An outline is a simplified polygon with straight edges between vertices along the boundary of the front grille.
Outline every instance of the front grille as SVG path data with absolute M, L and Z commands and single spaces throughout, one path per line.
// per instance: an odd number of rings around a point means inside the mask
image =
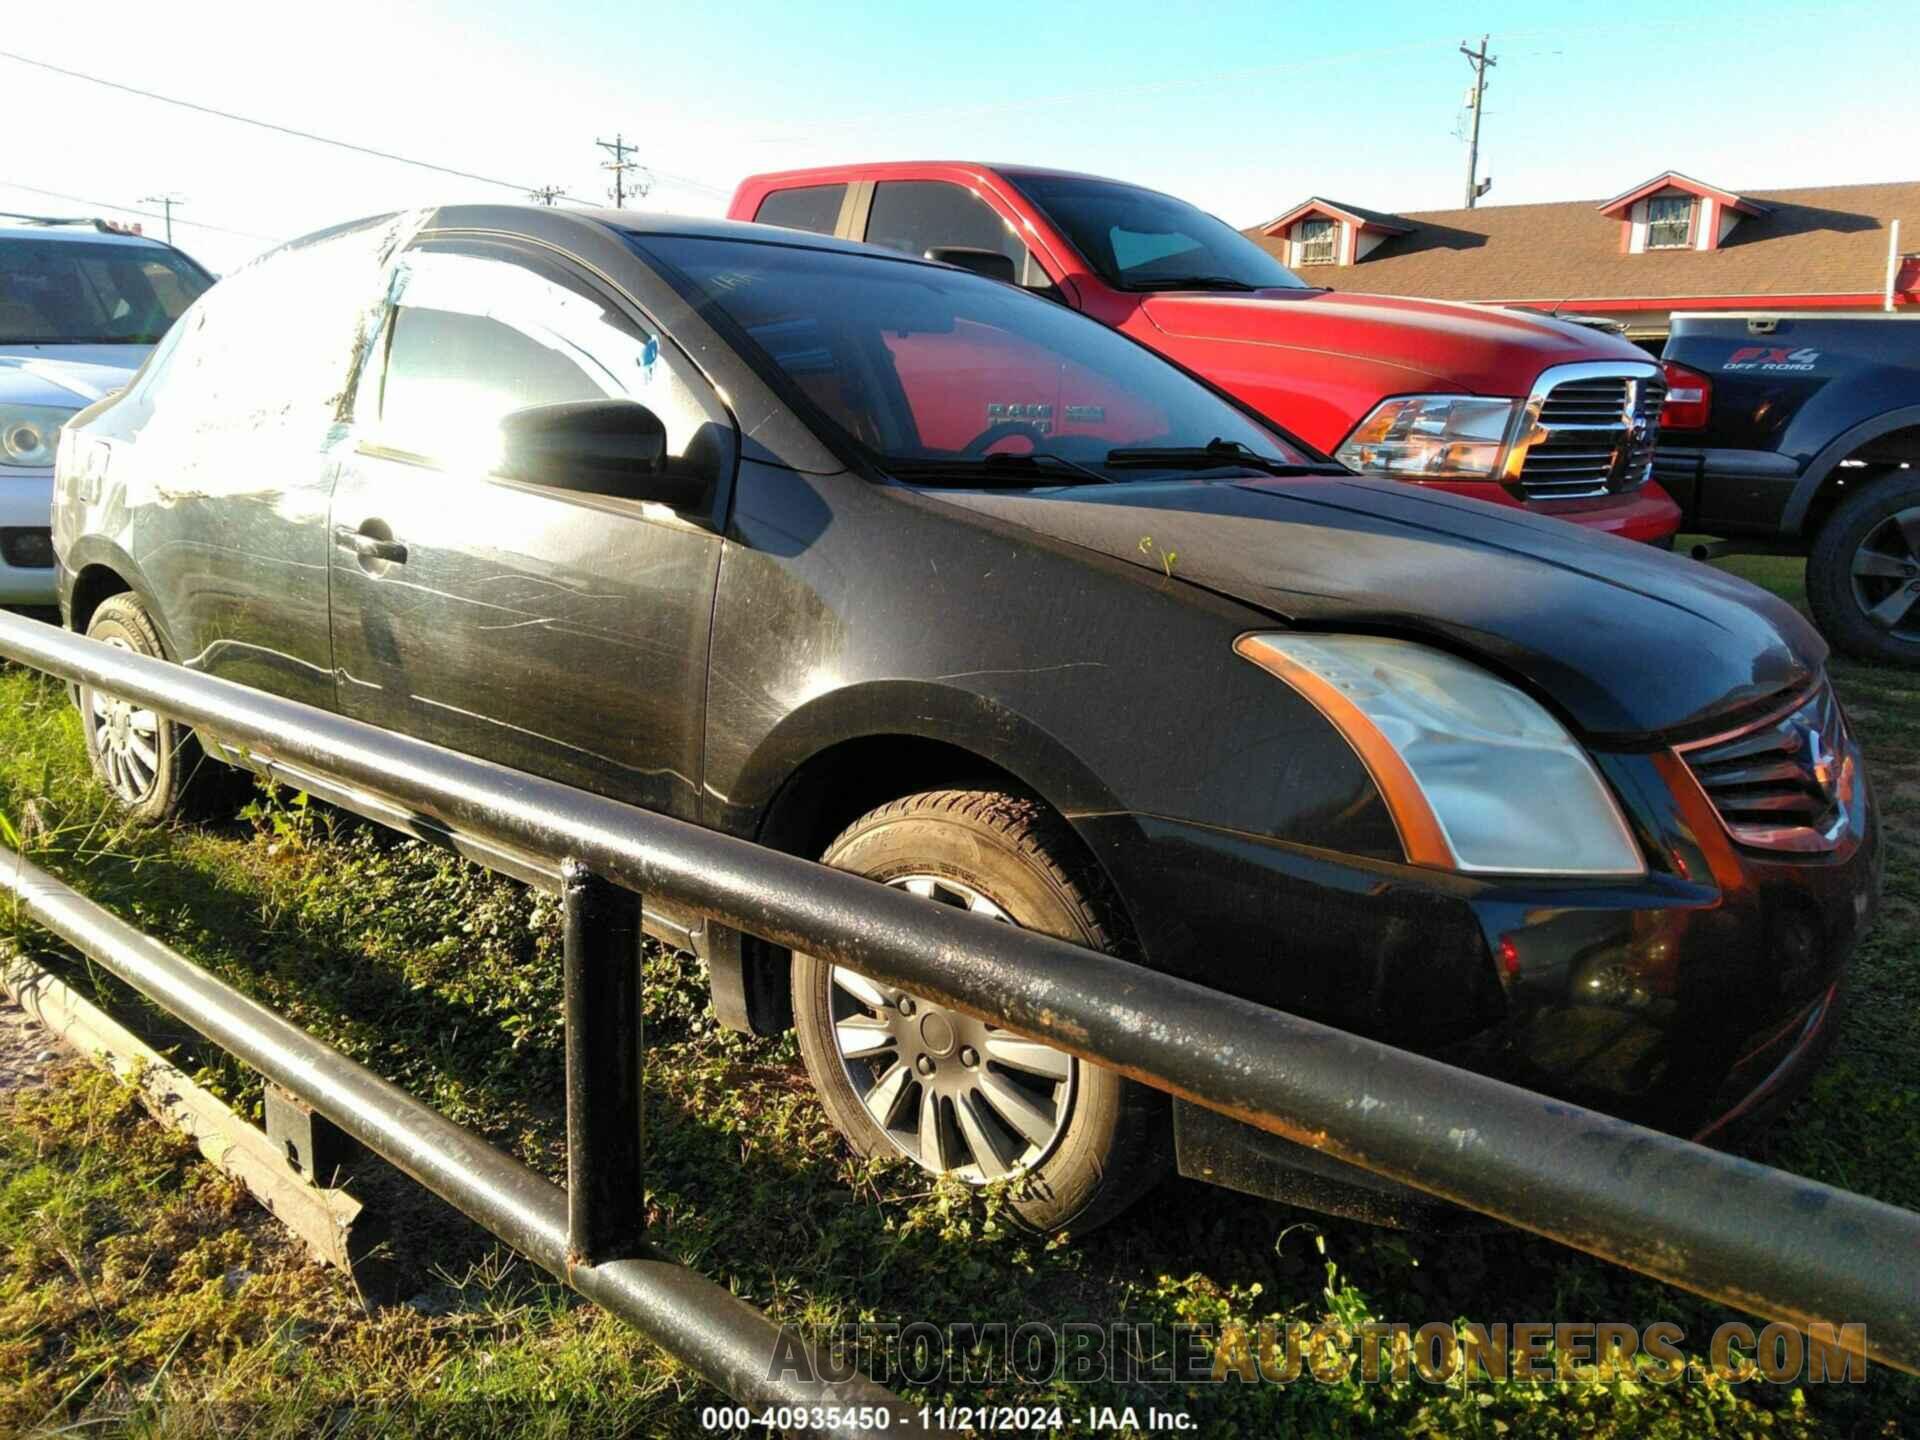
M 1858 783 L 1843 714 L 1829 686 L 1825 683 L 1788 709 L 1738 731 L 1679 748 L 1680 753 L 1734 839 L 1740 843 L 1770 849 L 1816 851 L 1837 848 Z
M 50 528 L 0 528 L 0 557 L 7 565 L 18 568 L 41 569 L 54 567 L 55 559 Z
M 1666 386 L 1657 376 L 1638 373 L 1598 374 L 1587 372 L 1559 381 L 1529 402 L 1531 429 L 1517 482 L 1529 500 L 1588 498 L 1632 490 L 1645 482 L 1652 459 Z

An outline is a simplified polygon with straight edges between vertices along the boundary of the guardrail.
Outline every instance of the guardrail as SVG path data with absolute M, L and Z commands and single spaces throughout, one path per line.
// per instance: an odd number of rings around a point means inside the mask
M 0 850 L 0 888 L 18 896 L 24 910 L 590 1297 L 609 1305 L 737 1398 L 787 1403 L 894 1406 L 893 1434 L 912 1425 L 901 1403 L 869 1382 L 795 1388 L 765 1379 L 776 1331 L 730 1296 L 680 1268 L 637 1257 L 638 1131 L 637 933 L 640 898 L 649 895 L 1005 1026 L 1368 1171 L 1741 1309 L 1797 1325 L 1864 1326 L 1866 1356 L 1920 1374 L 1920 1215 L 1553 1099 L 1051 938 L 987 922 L 804 859 L 11 616 L 0 615 L 0 656 L 125 697 L 201 728 L 284 769 L 347 784 L 409 816 L 566 869 L 569 1190 L 566 1194 L 89 903 L 17 856 Z

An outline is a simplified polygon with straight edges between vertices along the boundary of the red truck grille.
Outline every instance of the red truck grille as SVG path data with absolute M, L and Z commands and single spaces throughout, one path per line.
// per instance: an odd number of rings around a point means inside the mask
M 1654 365 L 1615 368 L 1603 364 L 1559 367 L 1546 373 L 1528 401 L 1526 450 L 1516 480 L 1529 500 L 1576 499 L 1630 491 L 1648 479 L 1666 387 Z

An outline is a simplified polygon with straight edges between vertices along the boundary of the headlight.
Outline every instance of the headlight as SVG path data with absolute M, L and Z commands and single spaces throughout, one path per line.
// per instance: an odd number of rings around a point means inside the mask
M 27 467 L 46 467 L 52 465 L 61 426 L 76 412 L 68 408 L 36 406 L 0 406 L 0 464 Z
M 1237 652 L 1292 685 L 1341 732 L 1370 771 L 1392 812 L 1410 861 L 1465 872 L 1602 876 L 1642 875 L 1645 864 L 1621 812 L 1585 752 L 1548 712 L 1523 692 L 1449 653 L 1400 640 L 1368 636 L 1249 634 L 1236 643 Z
M 1430 395 L 1394 398 L 1381 403 L 1358 425 L 1336 452 L 1336 458 L 1351 469 L 1367 474 L 1414 480 L 1443 479 L 1484 479 L 1496 476 L 1517 402 L 1511 399 Z

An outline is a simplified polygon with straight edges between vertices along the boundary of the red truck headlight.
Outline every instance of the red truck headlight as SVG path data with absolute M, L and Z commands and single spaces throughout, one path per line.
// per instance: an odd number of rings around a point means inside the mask
M 1335 453 L 1339 461 L 1359 473 L 1417 481 L 1487 479 L 1497 475 L 1517 402 L 1511 399 L 1453 395 L 1400 396 L 1380 403 L 1350 434 Z
M 1663 367 L 1667 391 L 1659 420 L 1663 430 L 1695 430 L 1705 428 L 1709 422 L 1712 400 L 1712 382 L 1709 376 L 1672 361 L 1665 361 Z

